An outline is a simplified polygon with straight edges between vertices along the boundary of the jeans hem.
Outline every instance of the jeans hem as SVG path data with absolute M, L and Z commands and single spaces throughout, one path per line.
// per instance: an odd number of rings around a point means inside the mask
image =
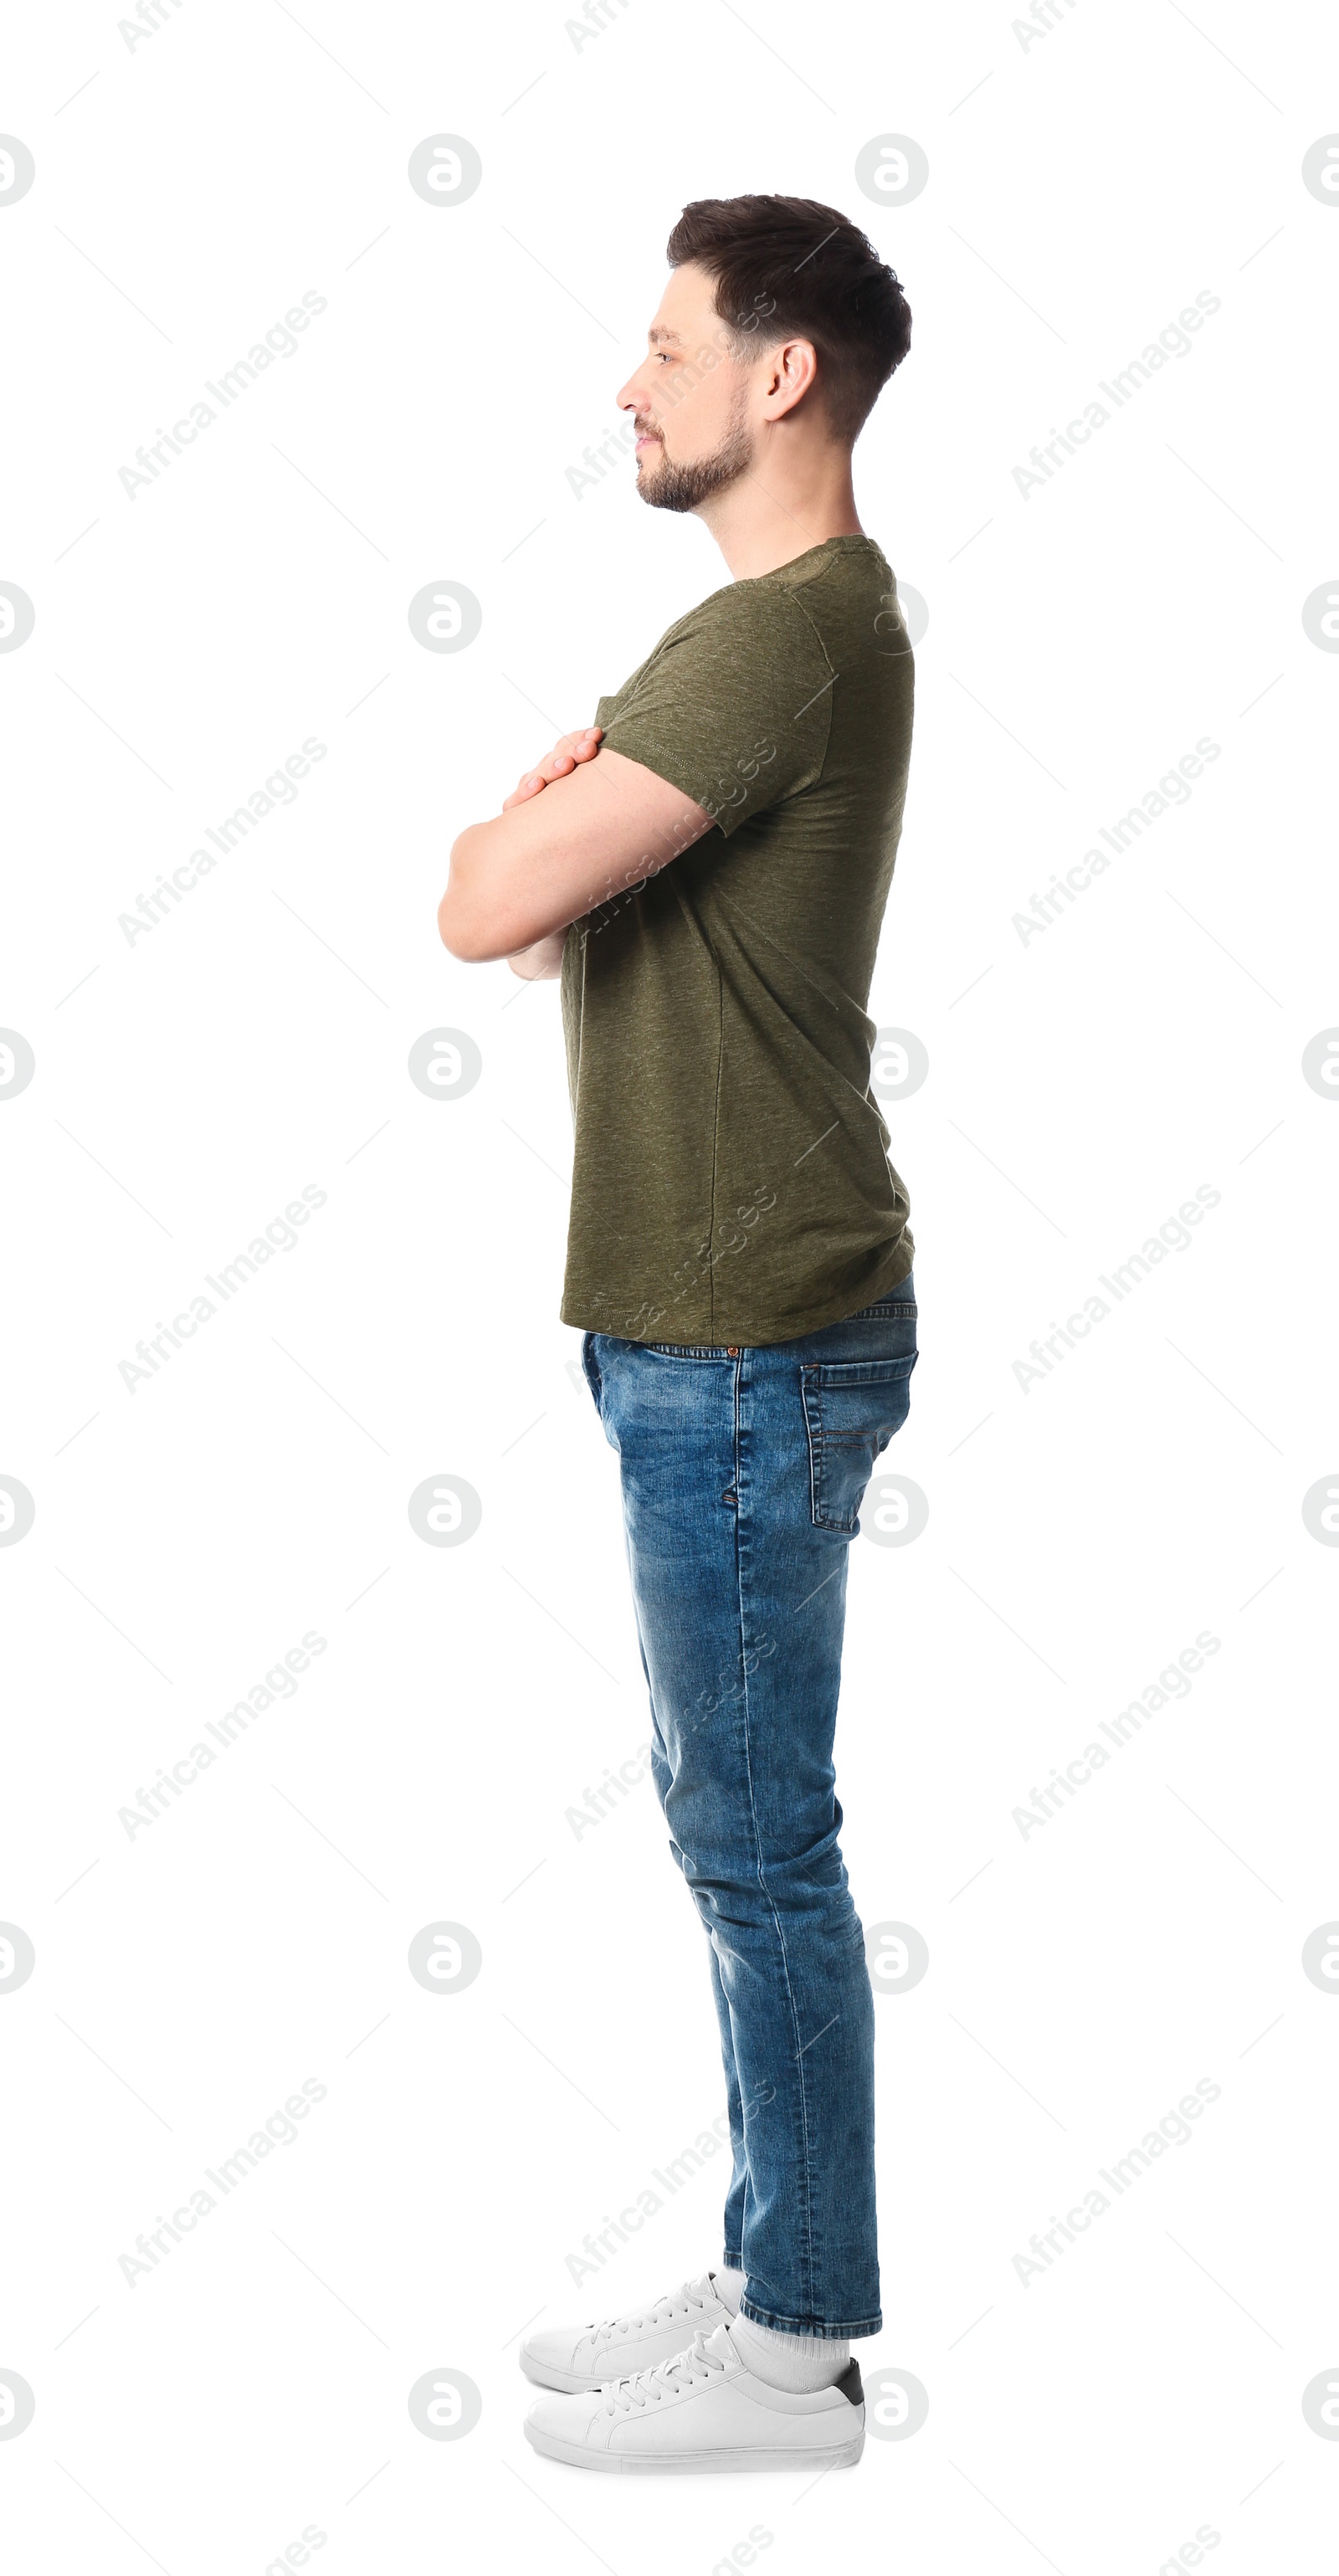
M 794 2318 L 768 2311 L 752 2301 L 746 2293 L 741 2299 L 739 2311 L 757 2325 L 779 2332 L 830 2340 L 854 2339 L 881 2331 L 883 2320 L 880 2312 L 862 2320 L 840 2322 L 820 2322 L 808 2317 Z

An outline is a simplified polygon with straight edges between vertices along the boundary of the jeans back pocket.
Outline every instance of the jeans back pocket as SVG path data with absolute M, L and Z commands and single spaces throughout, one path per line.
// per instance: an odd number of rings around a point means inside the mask
M 893 1358 L 802 1365 L 801 1383 L 809 1450 L 812 1518 L 816 1526 L 846 1535 L 857 1534 L 859 1507 L 878 1457 L 908 1416 L 910 1396 L 909 1381 L 917 1354 Z

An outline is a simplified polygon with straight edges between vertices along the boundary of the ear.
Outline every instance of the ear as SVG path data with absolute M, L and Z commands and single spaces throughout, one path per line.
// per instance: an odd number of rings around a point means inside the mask
M 778 420 L 792 410 L 817 382 L 819 371 L 817 356 L 813 343 L 803 338 L 793 338 L 780 343 L 771 362 L 764 402 L 766 417 Z

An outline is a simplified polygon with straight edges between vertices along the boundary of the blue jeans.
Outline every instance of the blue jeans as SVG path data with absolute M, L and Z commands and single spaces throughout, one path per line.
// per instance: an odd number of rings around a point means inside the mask
M 907 1416 L 917 1316 L 911 1277 L 876 1305 L 808 1338 L 738 1350 L 647 1345 L 588 1333 L 582 1360 L 607 1438 L 620 1456 L 628 1557 L 653 1723 L 653 1775 L 677 1860 L 705 1925 L 724 2062 L 734 2168 L 725 2207 L 724 2261 L 748 2276 L 743 2311 L 764 2326 L 836 2339 L 880 2329 L 874 2178 L 873 2004 L 861 1929 L 841 1856 L 833 1758 L 849 1546 L 875 1459 Z

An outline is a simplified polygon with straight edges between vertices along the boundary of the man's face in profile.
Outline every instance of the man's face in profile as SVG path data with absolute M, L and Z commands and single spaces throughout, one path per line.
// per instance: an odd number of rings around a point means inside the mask
M 733 354 L 733 338 L 714 307 L 714 281 L 693 262 L 672 271 L 648 335 L 648 354 L 617 395 L 619 407 L 633 409 L 638 435 L 635 448 L 638 493 L 651 506 L 685 513 L 750 470 L 755 438 L 749 415 L 753 360 Z

